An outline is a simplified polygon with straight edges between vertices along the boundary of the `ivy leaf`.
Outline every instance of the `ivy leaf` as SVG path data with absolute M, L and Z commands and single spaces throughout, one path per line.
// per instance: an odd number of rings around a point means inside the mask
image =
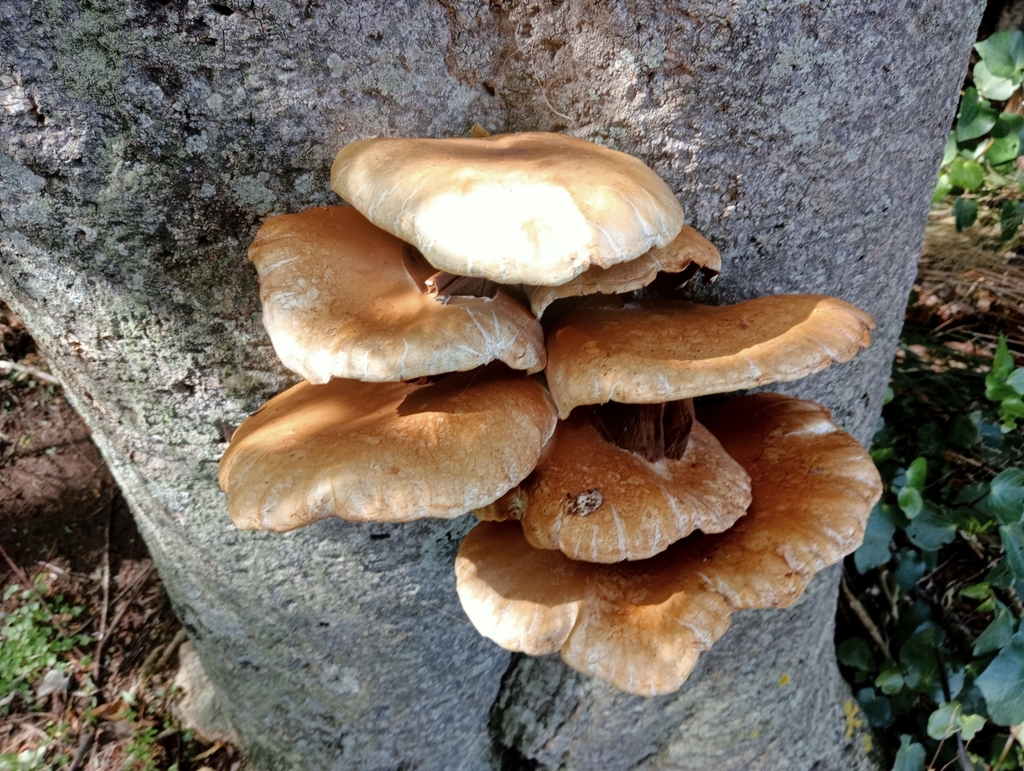
M 895 525 L 883 515 L 881 504 L 876 504 L 869 517 L 866 526 L 863 543 L 854 553 L 854 562 L 857 570 L 862 574 L 873 568 L 886 564 L 891 558 L 889 544 L 896 530 Z
M 870 672 L 875 668 L 875 660 L 870 648 L 865 640 L 859 637 L 852 637 L 843 641 L 837 648 L 837 659 L 841 664 L 861 671 Z
M 869 723 L 872 727 L 882 729 L 887 728 L 895 722 L 895 717 L 890 700 L 877 694 L 873 688 L 864 688 L 857 692 L 856 697 L 861 708 Z
M 901 549 L 899 553 L 899 563 L 894 573 L 894 577 L 901 590 L 906 594 L 924 576 L 927 570 L 927 566 L 923 558 L 915 549 Z
M 1018 135 L 1024 126 L 1024 116 L 1016 113 L 1002 112 L 999 116 L 996 124 L 991 131 L 991 136 L 995 138 L 1001 138 L 1012 135 Z
M 923 457 L 918 457 L 910 464 L 905 473 L 906 485 L 908 487 L 913 488 L 919 492 L 923 492 L 927 474 L 927 460 Z
M 973 190 L 982 186 L 984 179 L 984 169 L 976 160 L 957 157 L 949 166 L 949 180 L 954 186 L 969 190 Z
M 985 718 L 980 715 L 974 714 L 961 714 L 958 718 L 958 726 L 963 739 L 968 742 L 972 740 L 975 736 L 984 726 L 986 722 Z
M 917 489 L 910 487 L 905 487 L 898 493 L 897 502 L 907 518 L 912 520 L 920 514 L 923 508 L 923 500 L 921 494 Z
M 955 734 L 957 728 L 957 719 L 960 708 L 960 703 L 953 701 L 941 705 L 930 714 L 927 724 L 927 735 L 933 739 L 940 740 Z
M 956 525 L 945 520 L 931 508 L 926 508 L 910 523 L 905 532 L 913 544 L 927 551 L 935 551 L 952 542 L 956 535 Z
M 957 139 L 961 143 L 972 139 L 976 139 L 985 135 L 994 127 L 998 119 L 998 114 L 988 101 L 979 97 L 977 89 L 973 87 L 966 89 L 961 101 L 961 107 L 956 126 Z M 951 163 L 951 171 L 956 162 Z
M 1020 202 L 1008 201 L 1004 201 L 1001 209 L 1000 218 L 1000 232 L 1001 240 L 1005 242 L 1012 238 L 1024 220 L 1024 205 Z M 1015 138 L 1016 147 L 1015 154 L 1019 149 L 1020 142 L 1019 138 Z M 1001 142 L 1005 140 L 997 140 L 997 142 Z M 995 149 L 995 143 L 992 148 Z
M 973 648 L 973 655 L 977 657 L 997 651 L 1007 644 L 1014 632 L 1016 624 L 1015 618 L 1005 605 L 998 603 L 995 617 L 978 638 Z
M 1021 367 L 1014 370 L 1007 378 L 1005 382 L 1019 394 L 1024 395 L 1024 367 Z M 1018 205 L 1021 210 L 1024 210 L 1024 201 Z
M 978 206 L 975 200 L 958 196 L 954 201 L 952 212 L 954 217 L 956 230 L 959 232 L 965 228 L 971 226 L 976 221 L 978 212 Z M 951 173 L 951 181 L 953 177 Z
M 1024 722 L 1024 631 L 1017 631 L 975 682 L 985 698 L 990 717 L 995 724 L 1005 726 L 1016 725 Z
M 906 669 L 905 682 L 911 689 L 930 696 L 935 702 L 943 701 L 943 693 L 940 670 L 936 650 L 944 638 L 944 630 L 930 622 L 916 632 L 900 649 L 900 660 Z
M 1001 472 L 991 481 L 989 493 L 984 502 L 984 511 L 994 517 L 1004 524 L 1019 522 L 1024 514 L 1024 469 L 1016 468 L 1009 468 Z
M 974 83 L 980 95 L 994 101 L 1007 101 L 1020 84 L 1020 72 L 1016 72 L 1013 76 L 1004 78 L 992 74 L 987 63 L 982 59 L 975 66 L 973 70 L 973 77 Z
M 883 666 L 882 670 L 879 675 L 875 678 L 875 684 L 885 695 L 892 695 L 902 690 L 904 686 L 904 679 L 898 664 L 888 660 Z
M 1014 577 L 1018 579 L 1024 579 L 1024 522 L 1015 522 L 1011 524 L 1001 526 L 999 531 L 1005 550 L 1007 563 Z
M 931 201 L 933 203 L 938 203 L 944 199 L 953 189 L 953 184 L 950 182 L 948 174 L 944 173 L 939 175 L 936 188 L 933 194 Z
M 954 501 L 954 505 L 973 505 L 978 503 L 988 495 L 990 488 L 988 482 L 974 482 L 960 489 Z
M 1005 334 L 1000 334 L 997 343 L 997 347 L 992 366 L 991 374 L 1001 381 L 1005 381 L 1013 371 L 1014 365 L 1013 357 L 1009 350 Z
M 1018 30 L 1007 30 L 992 35 L 983 41 L 976 43 L 974 47 L 986 64 L 988 72 L 997 77 L 1006 78 L 1011 78 L 1024 68 L 1024 35 Z
M 911 742 L 911 737 L 904 733 L 900 738 L 900 747 L 897 753 L 892 771 L 924 771 L 926 754 L 924 747 L 920 744 Z

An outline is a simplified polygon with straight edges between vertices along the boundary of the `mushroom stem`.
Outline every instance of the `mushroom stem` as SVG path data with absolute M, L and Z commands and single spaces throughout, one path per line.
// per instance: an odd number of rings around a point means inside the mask
M 686 452 L 694 419 L 694 410 L 692 398 L 658 404 L 626 404 L 610 402 L 592 407 L 594 422 L 606 439 L 623 449 L 639 454 L 652 463 L 665 458 L 680 460 Z

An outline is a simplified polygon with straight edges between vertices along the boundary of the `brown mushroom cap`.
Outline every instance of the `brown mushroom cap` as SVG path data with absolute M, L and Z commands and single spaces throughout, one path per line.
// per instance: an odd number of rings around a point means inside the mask
M 445 376 L 430 384 L 373 384 L 337 379 L 323 385 L 299 384 L 266 403 L 237 430 L 219 465 L 219 480 L 229 499 L 229 514 L 241 529 L 289 530 L 332 516 L 355 521 L 403 522 L 426 517 L 452 518 L 492 502 L 518 483 L 533 469 L 555 426 L 554 408 L 545 389 L 534 380 L 493 366 L 478 371 Z
M 815 572 L 853 550 L 860 542 L 868 515 L 881 492 L 881 483 L 870 457 L 855 440 L 830 422 L 828 411 L 819 405 L 775 394 L 758 394 L 728 401 L 700 412 L 699 416 L 752 477 L 753 500 L 747 515 L 725 532 L 713 535 L 696 534 L 677 542 L 651 560 L 605 565 L 573 561 L 557 552 L 532 549 L 516 522 L 482 522 L 465 538 L 456 561 L 457 590 L 467 615 L 479 632 L 509 649 L 543 653 L 559 650 L 568 665 L 632 693 L 648 695 L 672 692 L 684 682 L 700 654 L 726 631 L 731 612 L 742 608 L 787 607 L 798 598 Z
M 694 422 L 685 452 L 680 459 L 663 458 L 654 463 L 607 440 L 592 423 L 589 411 L 576 411 L 566 420 L 560 421 L 536 469 L 523 483 L 486 510 L 482 519 L 519 519 L 528 542 L 537 549 L 557 549 L 575 560 L 604 563 L 648 559 L 697 529 L 707 532 L 723 532 L 745 513 L 751 501 L 749 476 L 704 426 Z
M 669 188 L 655 173 L 636 158 L 575 138 L 556 134 L 526 133 L 475 138 L 441 139 L 368 139 L 351 143 L 338 153 L 331 172 L 332 188 L 378 226 L 416 246 L 433 266 L 450 273 L 486 277 L 502 283 L 561 284 L 594 265 L 607 267 L 636 258 L 652 248 L 667 245 L 683 227 L 683 210 Z
M 612 400 L 625 403 L 658 403 L 794 380 L 849 359 L 869 344 L 874 322 L 868 314 L 839 299 L 818 295 L 775 295 L 719 307 L 667 300 L 649 301 L 619 309 L 594 308 L 572 311 L 548 333 L 547 383 L 563 418 L 577 405 L 605 403 Z
M 693 265 L 706 274 L 716 275 L 721 272 L 721 257 L 716 247 L 692 227 L 684 225 L 678 236 L 665 246 L 653 249 L 633 260 L 607 268 L 591 267 L 569 282 L 556 286 L 526 286 L 525 289 L 533 312 L 539 319 L 547 307 L 556 300 L 593 294 L 623 294 L 635 291 L 653 282 L 659 273 L 679 273 Z
M 496 359 L 513 368 L 534 372 L 542 369 L 546 360 L 542 330 L 536 319 L 520 304 L 499 290 L 494 297 L 452 297 L 444 304 L 426 292 L 410 272 L 401 241 L 370 223 L 352 207 L 324 207 L 272 218 L 261 227 L 248 252 L 259 273 L 264 325 L 283 364 L 312 383 L 324 383 L 333 377 L 390 382 L 475 368 Z

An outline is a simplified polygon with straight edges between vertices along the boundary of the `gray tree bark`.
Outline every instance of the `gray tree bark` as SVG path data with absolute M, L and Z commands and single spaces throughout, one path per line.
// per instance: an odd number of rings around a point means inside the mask
M 832 293 L 866 308 L 879 322 L 875 346 L 852 363 L 786 388 L 824 402 L 861 441 L 868 440 L 880 407 L 939 157 L 982 8 L 981 0 L 641 0 L 320 2 L 316 0 L 0 0 L 0 296 L 22 316 L 87 421 L 131 505 L 174 603 L 255 765 L 262 769 L 849 769 L 865 765 L 863 737 L 847 731 L 832 642 L 837 573 L 820 577 L 794 609 L 742 613 L 678 694 L 651 699 L 628 696 L 565 668 L 559 659 L 514 657 L 474 633 L 455 599 L 452 559 L 471 518 L 388 527 L 329 521 L 283 536 L 234 530 L 214 478 L 226 431 L 294 379 L 278 365 L 262 328 L 255 276 L 244 252 L 262 217 L 335 201 L 327 182 L 331 157 L 345 142 L 372 135 L 461 135 L 476 121 L 493 131 L 561 130 L 635 154 L 655 168 L 678 194 L 692 223 L 719 245 L 726 266 L 713 295 L 724 302 L 788 290 Z

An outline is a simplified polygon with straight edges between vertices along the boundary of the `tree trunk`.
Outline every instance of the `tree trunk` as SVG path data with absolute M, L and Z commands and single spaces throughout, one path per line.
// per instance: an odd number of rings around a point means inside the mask
M 373 135 L 463 136 L 475 121 L 495 132 L 562 130 L 640 156 L 670 183 L 694 224 L 722 249 L 725 270 L 712 291 L 722 302 L 786 291 L 831 293 L 865 307 L 880 323 L 873 348 L 846 365 L 785 388 L 831 405 L 840 423 L 866 442 L 877 418 L 938 164 L 983 3 L 978 0 L 638 0 L 537 2 L 230 0 L 208 5 L 182 0 L 0 0 L 0 295 L 22 316 L 87 422 L 129 501 L 170 595 L 253 761 L 262 769 L 850 769 L 865 764 L 863 737 L 847 731 L 832 641 L 837 572 L 828 572 L 792 610 L 743 612 L 678 694 L 650 699 L 629 696 L 565 668 L 559 659 L 514 657 L 475 634 L 454 593 L 453 557 L 473 518 L 392 526 L 323 522 L 287 535 L 239 532 L 231 524 L 214 476 L 229 430 L 295 379 L 278 364 L 261 325 L 256 280 L 244 252 L 262 217 L 337 201 L 327 187 L 331 157 L 346 142 Z

